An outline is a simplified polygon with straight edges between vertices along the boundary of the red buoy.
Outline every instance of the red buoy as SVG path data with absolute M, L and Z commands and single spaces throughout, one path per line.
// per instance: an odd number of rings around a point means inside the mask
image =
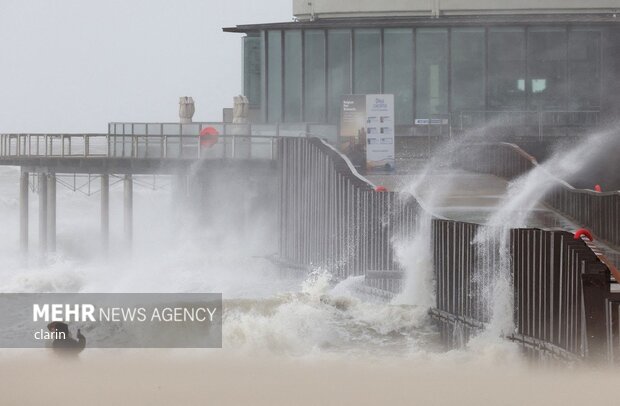
M 598 184 L 596 184 L 594 188 L 595 191 L 601 193 L 602 191 L 602 189 L 600 185 Z
M 388 191 L 386 187 L 380 185 L 375 187 L 375 192 L 386 192 Z
M 200 133 L 200 144 L 201 148 L 209 148 L 216 144 L 218 141 L 219 132 L 213 127 L 205 127 Z
M 585 229 L 582 228 L 582 229 L 577 230 L 574 235 L 574 239 L 577 240 L 579 240 L 583 235 L 591 241 L 594 241 L 592 235 L 589 230 Z

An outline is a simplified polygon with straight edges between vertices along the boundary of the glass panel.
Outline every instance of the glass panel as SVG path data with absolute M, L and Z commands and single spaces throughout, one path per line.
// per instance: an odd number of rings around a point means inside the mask
M 388 94 L 394 94 L 395 98 L 395 109 L 396 125 L 413 124 L 413 33 L 412 29 L 386 29 L 384 32 L 384 92 Z
M 486 62 L 485 49 L 485 30 L 481 28 L 456 28 L 452 30 L 451 41 L 451 104 L 452 111 L 476 110 L 481 111 L 485 110 L 485 66 Z
M 309 30 L 304 32 L 305 38 L 304 51 L 305 77 L 304 94 L 305 106 L 304 104 L 305 113 L 304 120 L 307 122 L 326 122 L 325 111 L 325 83 L 326 79 L 325 64 L 325 33 L 321 30 Z
M 432 115 L 439 114 L 444 114 L 448 112 L 448 72 L 447 68 L 448 36 L 447 29 L 417 29 L 416 35 L 416 118 L 428 118 Z
M 381 37 L 380 30 L 376 29 L 362 29 L 354 31 L 354 93 L 359 94 L 374 94 L 381 92 L 381 52 L 380 47 Z
M 343 95 L 351 94 L 351 32 L 348 30 L 329 30 L 328 36 L 328 121 L 335 124 L 339 120 L 341 99 Z
M 569 70 L 570 86 L 569 109 L 574 110 L 600 110 L 601 73 L 600 65 L 601 59 L 601 33 L 598 31 L 578 31 L 576 30 L 569 33 Z
M 261 99 L 261 48 L 262 48 L 260 36 L 253 36 L 247 35 L 243 40 L 244 64 L 243 62 L 244 74 L 243 85 L 244 93 L 248 98 L 249 104 L 252 106 L 259 106 Z
M 528 75 L 530 83 L 529 94 L 529 110 L 562 110 L 566 108 L 566 53 L 567 49 L 566 38 L 566 30 L 562 28 L 531 28 L 528 33 Z
M 268 70 L 267 85 L 268 89 L 267 93 L 268 97 L 268 122 L 278 122 L 282 120 L 282 44 L 281 31 L 268 31 Z
M 488 99 L 489 110 L 522 110 L 525 106 L 525 30 L 521 28 L 493 28 L 489 30 L 488 81 L 489 90 Z
M 285 74 L 284 78 L 285 88 L 285 101 L 284 105 L 285 113 L 285 121 L 292 122 L 301 122 L 301 98 L 302 76 L 301 31 L 297 30 L 293 30 L 285 31 Z

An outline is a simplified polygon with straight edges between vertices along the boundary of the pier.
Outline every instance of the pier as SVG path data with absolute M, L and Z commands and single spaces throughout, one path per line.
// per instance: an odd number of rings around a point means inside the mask
M 277 194 L 271 197 L 278 214 L 279 242 L 279 263 L 298 268 L 325 267 L 341 281 L 351 276 L 364 276 L 366 290 L 376 297 L 388 300 L 402 291 L 406 271 L 395 255 L 395 241 L 411 241 L 425 221 L 429 222 L 427 241 L 432 258 L 436 303 L 430 310 L 448 346 L 458 346 L 491 323 L 493 314 L 487 297 L 501 271 L 510 278 L 514 331 L 502 331 L 505 338 L 520 343 L 528 353 L 543 357 L 584 360 L 617 360 L 620 356 L 618 321 L 620 314 L 620 295 L 616 278 L 618 265 L 620 192 L 601 193 L 576 189 L 557 179 L 550 191 L 535 207 L 526 228 L 507 230 L 507 239 L 502 239 L 485 223 L 510 182 L 539 164 L 515 145 L 503 143 L 470 144 L 470 155 L 484 158 L 455 162 L 430 175 L 430 181 L 446 178 L 453 181 L 454 187 L 446 188 L 432 212 L 425 205 L 424 196 L 409 196 L 403 188 L 416 171 L 416 162 L 392 174 L 364 176 L 310 125 L 241 125 L 217 123 L 168 124 L 156 123 L 111 123 L 107 134 L 0 134 L 0 165 L 20 166 L 20 240 L 23 253 L 28 253 L 29 185 L 36 178 L 39 202 L 39 249 L 43 253 L 56 249 L 56 192 L 59 177 L 87 173 L 99 179 L 101 196 L 101 238 L 103 251 L 109 246 L 109 208 L 111 177 L 122 180 L 124 195 L 124 236 L 129 246 L 133 237 L 133 195 L 134 175 L 161 174 L 172 176 L 176 195 L 190 195 L 197 180 L 188 178 L 207 176 L 200 168 L 211 171 L 230 166 L 248 174 L 265 167 L 265 176 L 277 182 Z M 199 133 L 209 125 L 222 134 L 205 149 Z M 595 237 L 595 242 L 573 233 L 579 228 L 587 228 Z

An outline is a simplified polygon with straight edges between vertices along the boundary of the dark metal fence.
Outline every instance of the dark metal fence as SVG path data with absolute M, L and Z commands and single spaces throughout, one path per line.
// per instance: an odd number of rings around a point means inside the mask
M 448 220 L 432 219 L 432 242 L 436 300 L 436 306 L 431 311 L 431 315 L 440 321 L 441 333 L 443 339 L 448 345 L 456 347 L 460 346 L 468 340 L 472 333 L 483 328 L 489 320 L 490 314 L 489 303 L 483 299 L 488 296 L 489 279 L 493 269 L 499 269 L 497 258 L 495 254 L 497 246 L 492 247 L 490 241 L 483 245 L 473 243 L 475 238 L 482 226 L 475 224 Z M 491 255 L 483 255 L 483 251 L 494 253 Z
M 508 237 L 481 225 L 434 218 L 431 233 L 436 289 L 436 305 L 430 313 L 439 323 L 442 336 L 452 345 L 458 345 L 492 321 L 494 282 L 501 269 L 512 282 L 514 331 L 504 332 L 507 337 L 522 344 L 530 352 L 566 358 L 591 359 L 620 358 L 620 293 L 612 293 L 609 269 L 591 244 L 576 239 L 568 232 L 531 229 L 508 230 Z M 375 192 L 372 184 L 358 174 L 348 160 L 323 141 L 312 138 L 284 138 L 279 140 L 278 157 L 280 168 L 280 254 L 283 262 L 327 268 L 341 278 L 365 274 L 366 284 L 381 293 L 398 293 L 402 288 L 402 273 L 396 260 L 392 243 L 395 238 L 409 238 L 414 235 L 421 209 L 415 200 L 403 198 L 392 192 Z M 506 159 L 514 159 L 513 164 L 504 166 L 497 164 L 498 174 L 510 178 L 527 169 L 527 161 L 521 160 L 506 152 Z M 478 170 L 495 171 L 493 167 L 487 166 Z
M 278 149 L 281 174 L 280 227 L 280 253 L 283 260 L 289 262 L 329 268 L 339 277 L 344 278 L 354 275 L 364 275 L 366 270 L 381 271 L 398 270 L 391 241 L 394 237 L 412 235 L 419 207 L 415 199 L 404 199 L 392 192 L 375 192 L 372 184 L 358 174 L 349 161 L 324 142 L 315 138 L 282 138 Z M 382 284 L 396 290 L 400 288 L 398 283 Z M 383 278 L 374 278 L 377 282 Z
M 559 231 L 547 231 L 531 229 L 518 229 L 512 231 L 511 241 L 513 254 L 513 270 L 515 293 L 515 319 L 517 328 L 514 338 L 532 349 L 543 349 L 559 355 L 566 352 L 582 358 L 601 359 L 607 346 L 605 311 L 605 300 L 610 294 L 610 273 L 607 267 L 582 239 L 576 240 L 571 233 Z
M 511 339 L 520 343 L 529 351 L 563 358 L 602 359 L 607 355 L 617 358 L 620 354 L 619 315 L 620 294 L 611 293 L 610 273 L 608 268 L 583 240 L 574 240 L 572 233 L 534 229 L 515 229 L 510 231 L 509 264 L 513 290 L 515 332 L 504 332 Z M 441 322 L 441 332 L 445 342 L 453 346 L 466 341 L 471 334 L 488 324 L 493 311 L 490 307 L 494 278 L 500 270 L 500 240 L 491 233 L 486 233 L 491 238 L 475 239 L 485 226 L 454 221 L 434 219 L 432 230 L 436 287 L 436 307 L 430 313 Z
M 556 178 L 557 185 L 545 198 L 545 203 L 581 225 L 587 227 L 599 238 L 608 242 L 616 247 L 620 247 L 620 191 L 603 193 L 587 190 L 576 189 Z M 469 156 L 474 159 L 463 159 L 458 163 L 466 169 L 473 171 L 492 174 L 507 179 L 513 179 L 527 172 L 538 164 L 535 159 L 514 144 L 502 143 L 495 144 L 479 144 L 468 146 Z

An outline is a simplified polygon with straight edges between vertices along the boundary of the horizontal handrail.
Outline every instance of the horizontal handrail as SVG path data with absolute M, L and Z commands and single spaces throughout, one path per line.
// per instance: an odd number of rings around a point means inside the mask
M 586 128 L 597 128 L 600 124 L 600 110 L 563 110 L 557 109 L 555 110 L 465 110 L 452 113 L 451 124 L 451 130 L 458 129 L 462 132 L 468 129 L 478 129 L 488 126 L 496 128 L 522 128 L 528 130 L 522 135 L 529 136 L 536 136 L 543 140 L 546 129 L 570 129 L 581 131 Z
M 547 205 L 583 226 L 587 227 L 599 238 L 616 247 L 620 247 L 620 191 L 598 192 L 586 189 L 578 189 L 546 170 L 546 175 L 558 185 L 545 197 L 544 201 Z M 485 159 L 460 160 L 458 164 L 469 170 L 476 172 L 489 173 L 509 180 L 514 179 L 537 167 L 544 168 L 532 157 L 515 144 L 507 143 L 481 143 L 477 144 L 471 144 L 466 148 L 478 148 L 485 154 Z
M 274 160 L 277 155 L 277 136 L 245 133 L 219 135 L 215 141 L 205 144 L 198 135 L 188 135 L 180 133 L 141 135 L 89 134 L 35 134 L 22 133 L 18 134 L 0 134 L 0 159 L 13 158 L 122 158 L 145 159 L 151 158 L 160 159 L 253 159 Z
M 0 134 L 0 159 L 10 157 L 61 157 L 65 158 L 78 157 L 84 158 L 95 157 L 106 157 L 107 153 L 106 142 L 108 135 L 97 133 L 46 133 L 42 134 L 34 133 L 15 133 L 13 134 Z

